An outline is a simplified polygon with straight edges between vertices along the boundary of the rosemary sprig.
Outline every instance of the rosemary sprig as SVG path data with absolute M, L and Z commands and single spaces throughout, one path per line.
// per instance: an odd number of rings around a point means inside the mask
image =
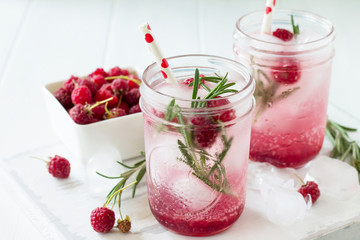
M 191 126 L 187 124 L 183 115 L 180 107 L 175 103 L 175 99 L 172 99 L 166 109 L 165 120 L 169 120 L 168 117 L 176 116 L 177 120 L 180 125 L 177 129 L 182 136 L 183 140 L 178 139 L 177 143 L 182 156 L 178 158 L 178 160 L 188 165 L 192 170 L 192 174 L 214 190 L 227 194 L 233 195 L 234 194 L 228 181 L 227 182 L 225 168 L 222 162 L 230 148 L 233 140 L 233 138 L 227 138 L 224 126 L 219 127 L 214 125 L 214 131 L 220 131 L 222 140 L 224 147 L 221 152 L 215 154 L 215 156 L 212 156 L 203 149 L 198 148 L 193 141 L 193 136 L 190 130 Z M 229 88 L 235 85 L 235 83 L 227 83 L 227 73 L 224 77 L 218 76 L 204 77 L 200 77 L 198 68 L 197 70 L 196 68 L 193 82 L 188 85 L 193 87 L 192 98 L 191 107 L 194 108 L 204 108 L 206 105 L 206 101 L 198 101 L 202 99 L 198 96 L 199 86 L 202 86 L 208 93 L 203 99 L 212 99 L 223 94 L 228 93 L 237 92 L 237 90 Z M 204 81 L 202 80 L 218 84 L 212 89 L 211 89 L 202 82 Z M 217 124 L 222 122 L 213 122 Z
M 255 70 L 254 56 L 250 55 L 250 66 L 252 70 L 253 75 L 256 81 L 256 86 L 254 96 L 256 100 L 257 104 L 257 111 L 255 115 L 254 122 L 257 122 L 258 117 L 265 111 L 268 106 L 273 104 L 276 102 L 286 98 L 299 89 L 301 87 L 290 88 L 277 94 L 280 84 L 273 80 L 263 71 L 259 69 Z M 295 25 L 294 18 L 291 14 L 291 22 L 293 30 L 294 35 L 296 36 L 300 34 L 299 25 Z
M 296 26 L 295 24 L 293 15 L 291 15 L 291 22 L 293 30 L 293 33 L 296 37 L 299 33 L 300 35 L 299 25 L 297 24 Z
M 118 196 L 118 202 L 120 208 L 121 197 L 122 191 L 119 192 L 119 194 L 114 196 L 114 193 L 125 187 L 126 184 L 128 180 L 131 176 L 137 172 L 137 175 L 135 181 L 137 181 L 133 184 L 132 197 L 134 197 L 136 192 L 137 185 L 139 184 L 146 172 L 146 164 L 145 159 L 143 159 L 136 163 L 132 166 L 129 166 L 121 162 L 117 161 L 117 163 L 130 170 L 128 170 L 122 173 L 118 176 L 112 177 L 107 176 L 97 172 L 96 173 L 101 176 L 110 179 L 120 179 L 120 180 L 113 188 L 108 194 L 106 198 L 106 202 L 110 201 L 109 198 L 114 198 L 114 205 L 116 202 Z M 144 153 L 141 154 L 144 155 Z
M 300 87 L 290 88 L 277 94 L 280 84 L 270 79 L 270 78 L 265 72 L 260 69 L 259 68 L 256 72 L 253 68 L 253 72 L 255 72 L 256 86 L 254 94 L 257 104 L 257 111 L 255 115 L 254 122 L 257 122 L 258 117 L 265 111 L 268 106 L 273 104 L 290 96 L 296 91 L 300 89 Z M 251 61 L 252 63 L 251 65 L 252 69 L 255 64 L 251 56 Z
M 348 132 L 353 132 L 357 131 L 357 129 L 344 126 L 337 123 L 333 121 L 328 119 L 326 126 L 326 134 L 328 138 L 333 145 L 333 148 L 330 154 L 330 157 L 337 158 L 342 161 L 346 162 L 352 166 L 358 171 L 360 180 L 360 147 L 355 140 L 353 140 L 349 137 Z

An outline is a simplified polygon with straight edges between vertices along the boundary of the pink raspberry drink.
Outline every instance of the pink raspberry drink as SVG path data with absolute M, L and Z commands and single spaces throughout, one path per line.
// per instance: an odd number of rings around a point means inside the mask
M 231 60 L 214 56 L 204 55 L 185 55 L 167 58 L 178 84 L 166 83 L 157 65 L 153 64 L 146 69 L 143 75 L 143 83 L 140 88 L 141 94 L 140 105 L 144 115 L 145 153 L 146 151 L 148 196 L 151 211 L 160 224 L 177 233 L 185 235 L 198 236 L 212 235 L 227 229 L 238 219 L 244 208 L 245 201 L 247 164 L 249 151 L 251 122 L 254 105 L 253 93 L 255 85 L 248 70 L 243 65 Z M 211 93 L 220 93 L 221 83 L 227 90 L 218 96 L 210 98 Z M 194 89 L 197 82 L 199 86 L 194 99 Z
M 335 35 L 333 27 L 329 21 L 317 15 L 301 11 L 285 10 L 275 10 L 273 18 L 272 35 L 260 33 L 263 12 L 255 12 L 244 16 L 237 21 L 234 36 L 234 51 L 236 60 L 243 63 L 250 67 L 256 83 L 256 89 L 254 94 L 256 101 L 256 106 L 251 132 L 250 159 L 261 162 L 268 162 L 278 167 L 289 167 L 298 168 L 303 166 L 317 155 L 322 147 L 326 124 L 329 87 L 331 74 L 332 60 L 334 55 L 333 42 Z M 294 24 L 290 22 L 293 14 Z M 300 29 L 297 33 L 296 24 Z

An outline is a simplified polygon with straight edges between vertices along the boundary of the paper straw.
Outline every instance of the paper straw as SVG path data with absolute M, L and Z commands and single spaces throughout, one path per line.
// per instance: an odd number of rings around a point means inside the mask
M 156 63 L 158 64 L 161 69 L 161 72 L 167 83 L 177 83 L 173 74 L 166 59 L 167 58 L 164 58 L 160 50 L 155 41 L 154 36 L 148 23 L 145 23 L 139 26 L 140 30 L 144 35 L 145 40 L 148 44 L 150 50 L 155 58 Z
M 264 33 L 271 34 L 272 32 L 272 27 L 271 29 L 272 23 L 272 14 L 275 7 L 276 1 L 277 0 L 267 0 L 266 3 L 265 11 L 263 19 L 261 32 Z

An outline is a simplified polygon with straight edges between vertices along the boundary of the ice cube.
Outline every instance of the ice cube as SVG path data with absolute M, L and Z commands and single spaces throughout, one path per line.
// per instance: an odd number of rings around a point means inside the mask
M 304 219 L 306 212 L 308 207 L 302 195 L 296 191 L 292 190 L 282 187 L 272 185 L 264 199 L 265 203 L 265 213 L 268 220 L 277 225 L 286 226 L 291 225 L 300 220 Z
M 248 175 L 248 188 L 260 192 L 260 199 L 257 199 L 259 207 L 264 210 L 261 211 L 266 217 L 270 221 L 277 225 L 285 226 L 290 225 L 304 218 L 307 210 L 311 207 L 311 201 L 307 204 L 305 200 L 301 194 L 297 192 L 298 187 L 300 183 L 295 174 L 299 175 L 301 178 L 305 175 L 307 168 L 298 170 L 287 168 L 280 169 L 266 163 L 249 162 Z
M 95 197 L 105 197 L 112 188 L 118 180 L 116 179 L 108 179 L 97 174 L 96 171 L 106 176 L 119 176 L 125 169 L 116 161 L 121 161 L 121 157 L 119 151 L 112 147 L 103 147 L 96 152 L 90 159 L 85 168 L 86 185 L 89 193 Z
M 325 156 L 321 156 L 312 161 L 310 166 L 309 173 L 312 177 L 314 177 L 319 186 L 321 194 L 326 194 L 337 199 L 342 200 L 348 200 L 360 191 L 358 176 L 356 169 L 348 164 L 339 160 L 335 159 Z
M 184 204 L 192 211 L 198 211 L 203 210 L 215 203 L 219 198 L 221 194 L 215 190 L 211 188 L 200 180 L 191 174 L 187 174 L 188 177 L 184 176 L 178 179 L 177 184 L 173 187 L 172 191 L 179 194 L 182 198 Z
M 264 183 L 280 186 L 288 189 L 292 189 L 300 185 L 300 181 L 297 179 L 296 175 L 301 177 L 305 176 L 306 171 L 303 169 L 296 170 L 291 168 L 277 168 L 272 165 L 267 163 L 263 163 L 253 162 L 249 162 L 248 170 L 247 187 L 259 190 L 264 187 L 260 186 Z

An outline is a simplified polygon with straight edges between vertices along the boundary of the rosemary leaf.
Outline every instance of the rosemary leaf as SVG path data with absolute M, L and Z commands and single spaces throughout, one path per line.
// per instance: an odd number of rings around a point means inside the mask
M 193 83 L 193 88 L 192 99 L 194 99 L 192 100 L 197 99 L 197 96 L 199 84 L 199 71 L 197 68 L 195 71 L 195 75 Z M 194 107 L 195 102 L 193 101 L 191 102 L 191 107 Z
M 291 22 L 293 29 L 293 33 L 295 36 L 299 34 L 300 34 L 299 25 L 295 25 L 294 20 L 294 18 L 292 14 L 291 16 Z
M 358 172 L 360 180 L 360 147 L 357 142 L 349 137 L 348 132 L 353 132 L 358 130 L 353 128 L 346 127 L 328 119 L 326 126 L 326 135 L 330 141 L 333 145 L 333 148 L 330 154 L 330 157 L 337 158 L 342 161 L 346 162 L 352 166 L 355 167 Z

